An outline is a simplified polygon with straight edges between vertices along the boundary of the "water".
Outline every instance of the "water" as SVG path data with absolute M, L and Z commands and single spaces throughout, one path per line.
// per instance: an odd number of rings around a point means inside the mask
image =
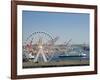
M 52 61 L 63 61 L 74 60 L 72 61 L 76 60 L 80 61 L 78 60 L 85 60 L 89 61 L 90 56 L 88 55 L 90 55 L 90 51 L 88 50 L 86 50 L 86 51 L 79 47 L 77 47 L 73 48 L 73 50 L 71 52 L 67 53 L 64 54 L 64 52 L 62 56 L 61 54 L 63 53 L 58 53 L 58 56 L 56 52 L 55 56 L 52 58 Z M 69 55 L 66 55 L 67 54 Z
M 70 57 L 66 56 L 68 57 L 64 56 L 66 57 L 60 57 L 52 58 L 51 62 L 52 61 L 63 61 L 74 60 L 72 61 L 77 60 L 89 60 L 89 57 L 75 57 L 77 56 Z

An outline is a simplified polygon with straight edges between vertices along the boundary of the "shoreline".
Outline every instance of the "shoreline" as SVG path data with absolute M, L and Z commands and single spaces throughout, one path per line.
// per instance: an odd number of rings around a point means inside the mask
M 65 61 L 61 61 L 55 62 L 56 61 L 48 62 L 40 62 L 36 63 L 31 61 L 29 62 L 30 61 L 26 62 L 23 62 L 23 66 L 24 70 L 26 68 L 39 68 L 52 67 L 63 67 L 67 66 L 65 67 L 70 66 L 89 66 L 89 60 L 80 60 L 82 61 L 78 60 L 69 60 Z

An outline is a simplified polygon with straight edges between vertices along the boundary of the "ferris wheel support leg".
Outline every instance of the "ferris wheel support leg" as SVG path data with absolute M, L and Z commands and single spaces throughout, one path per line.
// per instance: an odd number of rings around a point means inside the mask
M 47 59 L 44 53 L 41 53 L 45 63 L 46 61 L 47 63 Z
M 47 62 L 47 59 L 44 53 L 42 47 L 39 51 L 39 52 L 43 58 L 44 62 Z
M 45 54 L 44 54 L 42 49 L 41 48 L 36 56 L 36 59 L 35 57 L 34 62 L 38 62 L 37 61 L 40 54 L 43 58 L 44 62 L 47 62 L 47 58 L 46 58 Z
M 35 58 L 34 61 L 35 62 L 37 62 L 38 58 L 40 53 L 38 53 Z

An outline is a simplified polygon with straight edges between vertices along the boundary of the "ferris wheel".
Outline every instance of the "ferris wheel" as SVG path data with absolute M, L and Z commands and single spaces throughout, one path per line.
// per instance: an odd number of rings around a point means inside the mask
M 34 62 L 41 61 L 47 62 L 51 60 L 54 55 L 54 44 L 52 36 L 45 32 L 35 32 L 31 34 L 26 40 L 24 44 L 24 49 L 23 49 L 25 53 L 28 53 L 26 54 L 31 55 L 31 57 L 35 58 L 33 60 Z

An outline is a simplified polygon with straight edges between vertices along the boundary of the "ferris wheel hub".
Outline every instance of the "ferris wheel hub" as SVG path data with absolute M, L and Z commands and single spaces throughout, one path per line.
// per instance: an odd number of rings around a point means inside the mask
M 43 48 L 41 44 L 39 47 L 41 50 Z

